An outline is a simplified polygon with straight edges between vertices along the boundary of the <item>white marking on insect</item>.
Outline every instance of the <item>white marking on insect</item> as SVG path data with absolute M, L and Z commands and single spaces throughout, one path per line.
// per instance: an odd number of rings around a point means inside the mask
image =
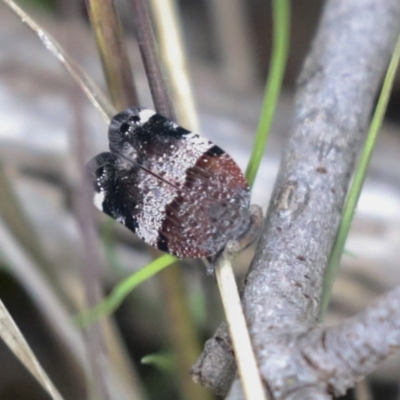
M 141 123 L 144 124 L 154 115 L 156 114 L 155 111 L 148 109 L 142 109 L 138 114 Z
M 101 211 L 103 211 L 103 204 L 105 197 L 106 193 L 105 191 L 101 191 L 99 192 L 95 192 L 94 194 L 93 201 L 95 206 Z
M 125 224 L 125 217 L 123 216 L 118 216 L 116 219 L 117 221 L 123 224 Z

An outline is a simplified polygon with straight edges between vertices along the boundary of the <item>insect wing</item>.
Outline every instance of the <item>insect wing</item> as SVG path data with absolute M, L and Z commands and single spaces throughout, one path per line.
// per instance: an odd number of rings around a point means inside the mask
M 115 115 L 109 129 L 110 153 L 103 153 L 94 158 L 88 166 L 94 185 L 94 200 L 97 207 L 132 230 L 147 243 L 177 256 L 193 258 L 210 256 L 221 250 L 228 240 L 236 238 L 247 229 L 249 222 L 249 187 L 243 174 L 233 159 L 217 146 L 200 135 L 188 131 L 151 110 L 136 108 L 132 108 Z

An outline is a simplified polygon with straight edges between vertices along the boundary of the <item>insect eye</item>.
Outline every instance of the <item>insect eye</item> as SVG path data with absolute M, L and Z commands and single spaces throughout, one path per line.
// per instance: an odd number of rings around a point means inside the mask
M 120 132 L 123 134 L 127 133 L 129 129 L 129 127 L 130 127 L 128 123 L 122 123 L 120 126 Z
M 95 172 L 95 173 L 97 180 L 100 180 L 102 177 L 104 173 L 104 167 L 99 167 Z
M 140 117 L 136 115 L 135 116 L 131 116 L 128 121 L 133 123 L 135 124 L 139 124 L 140 122 Z

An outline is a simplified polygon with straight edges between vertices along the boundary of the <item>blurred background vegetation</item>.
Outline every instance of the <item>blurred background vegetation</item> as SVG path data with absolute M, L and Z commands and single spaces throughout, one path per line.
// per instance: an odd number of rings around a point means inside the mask
M 73 133 L 77 128 L 73 110 L 75 83 L 43 45 L 4 5 L 0 3 L 0 166 L 0 233 L 0 263 L 0 296 L 54 383 L 66 399 L 86 399 L 88 353 L 78 329 L 67 322 L 84 307 L 83 276 L 87 261 L 75 214 L 75 197 L 81 174 L 76 162 L 76 143 Z M 104 328 L 107 346 L 110 398 L 127 399 L 212 399 L 211 394 L 190 383 L 189 373 L 182 365 L 182 355 L 176 354 L 176 348 L 183 347 L 188 356 L 185 365 L 194 363 L 202 345 L 224 318 L 214 277 L 206 276 L 204 265 L 197 261 L 183 261 L 179 268 L 184 281 L 182 297 L 170 292 L 163 272 L 141 285 L 130 294 Z M 202 133 L 229 152 L 244 170 L 250 155 L 260 113 L 264 87 L 270 59 L 272 38 L 271 2 L 267 0 L 182 0 L 177 2 L 189 69 Z M 360 310 L 377 296 L 400 282 L 398 251 L 400 240 L 400 146 L 399 125 L 400 79 L 397 79 L 388 110 L 386 123 L 380 136 L 343 259 L 341 273 L 335 285 L 328 321 L 333 323 Z M 272 135 L 253 190 L 253 201 L 266 209 L 278 166 L 280 153 L 291 124 L 295 82 L 318 22 L 323 0 L 301 0 L 292 3 L 290 49 L 283 87 L 272 130 Z M 77 2 L 77 10 L 73 17 L 67 12 L 71 3 L 67 0 L 25 0 L 18 2 L 75 57 L 98 85 L 107 91 L 94 36 L 90 28 L 85 2 Z M 102 289 L 106 295 L 122 279 L 150 262 L 154 254 L 132 234 L 102 215 L 96 214 L 99 234 Z M 48 399 L 47 395 L 5 346 L 0 342 L 0 400 Z M 140 105 L 153 108 L 146 76 L 135 39 L 129 0 L 117 0 L 116 4 L 123 27 Z M 82 120 L 87 140 L 83 150 L 86 160 L 107 148 L 107 127 L 100 115 L 87 100 L 82 100 Z M 396 399 L 400 361 L 398 357 L 390 360 L 370 378 L 371 389 L 377 398 Z M 250 248 L 235 263 L 239 280 L 244 276 L 252 253 Z M 9 189 L 17 195 L 18 203 L 7 195 Z M 5 241 L 4 234 L 9 234 L 13 241 Z M 186 305 L 180 306 L 183 297 Z

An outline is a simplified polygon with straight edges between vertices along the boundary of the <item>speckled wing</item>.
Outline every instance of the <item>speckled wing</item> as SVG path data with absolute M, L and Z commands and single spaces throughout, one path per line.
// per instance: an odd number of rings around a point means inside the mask
M 103 153 L 94 158 L 88 165 L 95 191 L 94 200 L 97 207 L 128 227 L 147 243 L 169 253 L 182 257 L 194 258 L 211 256 L 223 248 L 228 240 L 237 238 L 246 231 L 250 222 L 249 205 L 250 198 L 248 185 L 240 169 L 230 156 L 204 137 L 186 130 L 151 110 L 136 108 L 132 108 L 115 115 L 109 128 L 110 153 Z

